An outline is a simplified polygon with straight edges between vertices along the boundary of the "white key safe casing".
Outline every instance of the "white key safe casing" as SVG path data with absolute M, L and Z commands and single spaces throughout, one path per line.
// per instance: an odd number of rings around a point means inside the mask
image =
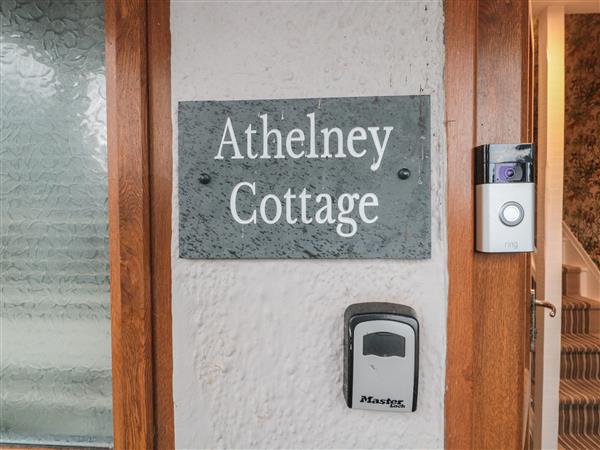
M 355 304 L 348 307 L 345 314 L 344 347 L 345 351 L 344 384 L 344 394 L 349 408 L 394 412 L 412 412 L 416 410 L 418 379 L 418 323 L 414 310 L 408 306 L 391 303 L 376 302 Z

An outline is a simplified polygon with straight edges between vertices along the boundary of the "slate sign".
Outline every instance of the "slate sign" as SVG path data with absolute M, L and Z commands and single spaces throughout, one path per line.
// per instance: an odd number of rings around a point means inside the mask
M 390 96 L 341 98 L 235 101 L 187 101 L 179 103 L 178 118 L 179 148 L 179 257 L 195 259 L 250 258 L 373 258 L 424 259 L 430 257 L 430 96 Z

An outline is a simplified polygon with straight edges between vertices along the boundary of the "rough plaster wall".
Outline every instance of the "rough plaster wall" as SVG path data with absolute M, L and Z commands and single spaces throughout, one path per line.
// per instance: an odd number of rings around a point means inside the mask
M 314 3 L 216 3 L 172 1 L 172 65 L 174 149 L 177 141 L 176 105 L 178 100 L 241 99 L 430 94 L 432 103 L 432 259 L 424 261 L 266 261 L 194 261 L 177 259 L 177 189 L 174 190 L 173 281 L 173 315 L 175 428 L 177 448 L 441 448 L 443 444 L 443 409 L 446 332 L 447 274 L 445 211 L 445 142 L 443 128 L 443 14 L 441 2 Z M 404 303 L 415 307 L 422 325 L 418 412 L 411 414 L 378 413 L 347 409 L 342 396 L 342 318 L 345 307 L 354 302 L 381 300 Z

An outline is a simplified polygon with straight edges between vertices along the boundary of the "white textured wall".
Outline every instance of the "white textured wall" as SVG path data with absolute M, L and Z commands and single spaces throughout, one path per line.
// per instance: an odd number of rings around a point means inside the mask
M 445 143 L 443 129 L 443 3 L 414 1 L 334 4 L 319 2 L 215 3 L 172 1 L 172 65 L 174 149 L 177 141 L 176 105 L 179 100 L 242 99 L 427 94 L 432 95 L 432 259 L 423 261 L 358 260 L 316 261 L 194 261 L 177 259 L 177 190 L 174 197 L 173 272 L 173 320 L 175 431 L 177 448 L 442 448 L 445 361 L 447 274 L 445 210 Z M 347 409 L 342 396 L 342 318 L 345 307 L 352 302 L 384 300 L 404 303 L 415 307 L 422 326 L 418 411 L 411 414 L 378 413 Z

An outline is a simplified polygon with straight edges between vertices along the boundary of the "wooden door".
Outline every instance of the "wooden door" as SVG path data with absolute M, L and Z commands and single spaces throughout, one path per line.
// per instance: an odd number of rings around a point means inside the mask
M 530 92 L 527 75 L 529 27 L 527 0 L 445 0 L 446 85 L 446 109 L 448 152 L 448 206 L 449 276 L 448 333 L 445 410 L 445 441 L 447 449 L 518 449 L 524 446 L 525 392 L 524 373 L 528 351 L 527 313 L 528 309 L 526 254 L 481 254 L 474 251 L 474 214 L 473 147 L 487 143 L 522 142 L 527 140 L 529 123 L 528 116 Z

